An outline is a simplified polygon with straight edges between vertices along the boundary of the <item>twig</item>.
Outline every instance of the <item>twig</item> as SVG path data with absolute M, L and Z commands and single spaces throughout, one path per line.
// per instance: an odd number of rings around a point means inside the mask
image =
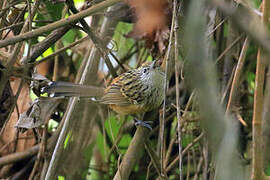
M 224 91 L 221 98 L 221 104 L 223 104 L 226 98 L 228 92 L 231 86 L 232 80 L 233 82 L 233 77 L 236 67 L 235 65 L 232 70 L 232 74 L 231 72 L 230 77 L 227 82 L 226 87 L 225 85 Z
M 23 25 L 25 22 L 21 22 L 14 24 L 1 28 L 0 31 L 1 32 L 7 29 L 11 29 L 15 27 Z
M 151 165 L 152 165 L 152 161 L 151 161 L 148 166 L 147 169 L 146 180 L 149 180 L 150 173 Z
M 113 66 L 108 56 L 108 52 L 110 52 L 107 47 L 99 37 L 94 34 L 84 19 L 81 19 L 79 20 L 85 31 L 89 36 L 95 45 L 97 49 L 103 57 L 108 68 L 113 77 L 117 77 L 117 74 L 113 67 Z M 73 2 L 74 1 L 68 0 L 67 3 L 72 12 L 76 14 L 79 14 L 79 12 L 76 8 Z
M 117 136 L 115 140 L 113 139 L 113 144 L 110 150 L 109 149 L 108 157 L 107 155 L 108 160 L 106 161 L 109 161 L 111 155 L 114 150 L 117 149 L 118 154 L 120 154 L 119 147 L 118 149 L 118 144 L 123 136 L 123 131 L 125 123 L 122 123 L 119 129 Z M 111 127 L 110 125 L 110 129 L 111 131 Z M 113 133 L 112 136 L 113 137 Z M 105 129 L 105 126 L 104 127 Z
M 77 115 L 83 109 L 86 113 L 86 108 L 77 108 L 75 110 L 75 107 L 85 105 L 82 103 L 78 103 L 78 98 L 72 98 L 69 103 L 69 105 L 65 113 L 62 121 L 64 122 L 63 128 L 60 135 L 53 153 L 46 175 L 45 179 L 54 179 L 59 165 L 60 159 L 65 157 L 61 156 L 64 149 L 63 144 L 70 129 L 72 129 L 72 122 L 77 121 L 77 123 L 79 123 L 83 120 L 80 120 L 76 119 Z M 97 73 L 100 60 L 100 57 L 96 48 L 93 48 L 89 49 L 89 56 L 86 56 L 83 61 L 79 70 L 79 73 L 77 73 L 76 82 L 80 84 L 94 84 L 97 78 Z M 111 19 L 105 18 L 103 21 L 100 32 L 101 36 L 104 37 L 112 34 L 110 30 L 109 32 L 109 27 L 113 26 L 117 23 Z M 82 130 L 85 132 L 89 129 L 86 127 Z M 81 156 L 84 156 L 80 153 L 75 155 Z M 74 172 L 79 168 L 77 166 L 75 171 L 73 167 L 73 172 Z M 75 153 L 79 151 L 79 149 L 77 150 L 73 152 Z M 84 136 L 80 136 L 84 141 L 83 137 Z M 82 118 L 85 119 L 87 118 Z
M 0 11 L 4 11 L 10 9 L 11 7 L 24 1 L 25 0 L 17 0 L 19 1 L 15 1 L 13 2 L 9 5 L 1 9 L 0 10 Z
M 209 161 L 208 156 L 209 156 L 208 147 L 208 142 L 207 138 L 204 138 L 202 153 L 204 162 L 203 173 L 203 179 L 205 180 L 209 179 L 207 178 L 208 170 L 208 159 Z
M 201 157 L 198 164 L 196 171 L 196 173 L 194 177 L 194 180 L 197 180 L 198 179 L 198 175 L 201 169 L 203 161 L 203 157 Z
M 173 149 L 173 145 L 174 145 L 177 138 L 176 134 L 175 136 L 172 137 L 169 144 L 165 158 L 164 164 L 166 164 L 164 166 L 166 167 L 168 164 L 171 153 Z
M 172 43 L 175 29 L 175 22 L 177 21 L 176 16 L 176 1 L 173 2 L 175 2 L 174 5 L 173 16 L 171 22 L 171 27 L 170 31 L 169 42 L 165 56 L 163 62 L 161 66 L 165 71 L 164 84 L 164 91 L 162 92 L 164 96 L 164 99 L 162 109 L 162 116 L 160 119 L 160 135 L 159 133 L 160 141 L 160 156 L 161 156 L 160 160 L 161 170 L 161 174 L 162 176 L 166 176 L 166 172 L 164 170 L 164 162 L 165 158 L 164 156 L 165 152 L 164 134 L 165 124 L 166 106 L 166 96 L 168 88 L 168 80 L 172 73 L 171 69 L 169 69 L 169 58 L 171 54 Z
M 252 40 L 263 48 L 266 52 L 270 54 L 270 49 L 269 36 L 267 31 L 262 23 L 257 21 L 258 17 L 254 16 L 254 14 L 250 13 L 250 11 L 244 7 L 238 6 L 238 8 L 237 9 L 231 6 L 223 1 L 213 0 L 207 0 L 207 1 L 210 5 L 215 6 L 224 14 L 230 17 L 230 18 L 234 24 L 235 25 L 241 30 L 246 32 L 250 39 Z M 252 29 L 256 26 L 256 30 Z
M 32 63 L 34 66 L 39 64 L 47 60 L 52 59 L 53 59 L 54 56 L 58 55 L 66 50 L 79 44 L 86 40 L 90 39 L 89 38 L 87 35 L 86 37 L 84 37 L 72 43 L 65 47 L 59 49 L 53 53 L 43 58 L 38 61 L 36 61 L 33 63 Z
M 40 146 L 40 144 L 39 144 L 30 148 L 25 151 L 21 152 L 18 152 L 1 157 L 0 158 L 0 167 L 5 165 L 8 164 L 14 163 L 26 158 L 30 157 L 38 153 Z M 56 141 L 62 128 L 63 124 L 61 121 L 57 129 L 50 139 L 48 139 L 48 149 L 50 150 L 55 147 Z
M 229 97 L 227 106 L 226 111 L 227 113 L 230 110 L 231 106 L 234 101 L 235 96 L 237 92 L 236 90 L 238 89 L 240 76 L 244 64 L 247 51 L 249 43 L 248 37 L 247 37 L 244 42 L 237 65 L 234 75 L 234 76 L 231 88 Z
M 232 42 L 219 56 L 216 60 L 215 62 L 218 63 L 219 61 L 220 60 L 221 60 L 226 53 L 239 41 L 244 35 L 245 34 L 242 34 Z
M 201 134 L 190 143 L 186 146 L 186 148 L 182 151 L 181 155 L 182 154 L 183 157 L 192 146 L 193 148 L 193 144 L 194 145 L 204 137 L 204 133 L 201 133 Z M 170 165 L 166 167 L 166 170 L 167 172 L 170 171 L 179 160 L 179 156 L 178 156 L 169 164 Z
M 247 124 L 241 116 L 239 111 L 238 110 L 234 113 L 236 113 L 237 120 L 238 119 L 241 123 L 242 124 L 246 127 L 247 127 Z
M 175 71 L 175 75 L 176 93 L 176 98 L 177 116 L 177 125 L 178 145 L 179 163 L 179 179 L 181 180 L 183 179 L 182 164 L 182 149 L 181 130 L 181 126 L 180 103 L 180 96 L 179 77 L 179 63 L 178 56 L 179 58 L 178 47 L 178 36 L 177 32 L 178 24 L 178 19 L 176 13 L 177 4 L 176 0 L 174 0 L 174 8 L 173 12 L 175 17 L 172 19 L 175 19 L 174 36 L 175 40 L 174 41 L 174 47 Z
M 36 161 L 35 162 L 34 166 L 30 175 L 29 180 L 33 180 L 35 176 L 35 172 L 37 171 L 39 165 L 44 158 L 44 155 L 46 150 L 46 146 L 47 132 L 47 128 L 48 128 L 46 124 L 43 130 L 43 132 L 41 144 L 41 146 L 40 144 L 41 148 L 39 148 L 39 150 Z
M 38 36 L 49 31 L 54 30 L 61 27 L 71 24 L 78 21 L 78 20 L 83 18 L 87 16 L 93 15 L 95 13 L 99 12 L 104 9 L 117 3 L 123 1 L 121 0 L 107 0 L 93 6 L 88 9 L 84 10 L 77 14 L 72 15 L 67 18 L 63 19 L 47 25 L 35 30 L 16 36 L 15 37 L 0 41 L 0 48 L 3 47 L 28 39 Z
M 151 147 L 150 148 L 149 142 L 146 141 L 144 144 L 148 154 L 150 156 L 152 164 L 153 164 L 160 178 L 166 180 L 169 178 L 165 176 L 162 176 L 160 167 L 162 166 L 159 163 L 160 161 L 157 155 Z
M 4 87 L 7 82 L 9 78 L 9 74 L 8 74 L 12 68 L 17 59 L 17 56 L 20 50 L 23 43 L 22 42 L 15 44 L 14 50 L 13 50 L 11 55 L 8 60 L 7 69 L 7 73 L 3 73 L 3 75 L 4 76 L 0 77 L 0 96 L 2 95 Z M 33 19 L 33 16 L 36 12 L 40 2 L 41 1 L 37 0 L 34 5 L 32 9 L 32 16 L 29 16 L 24 25 L 21 31 L 23 33 L 27 31 L 28 27 L 28 25 L 29 21 Z M 30 33 L 33 31 L 29 32 Z M 7 40 L 2 40 L 5 41 Z
M 213 34 L 225 21 L 229 18 L 227 17 L 225 18 L 217 25 L 215 27 L 212 31 L 207 34 L 208 38 L 211 34 L 212 36 L 212 32 Z

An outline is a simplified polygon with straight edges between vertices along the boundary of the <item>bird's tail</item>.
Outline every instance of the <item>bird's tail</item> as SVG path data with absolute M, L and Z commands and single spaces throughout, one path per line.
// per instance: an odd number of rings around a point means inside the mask
M 48 86 L 42 88 L 41 91 L 43 93 L 47 93 L 51 96 L 49 97 L 102 97 L 104 93 L 104 88 L 87 85 L 76 84 L 74 83 L 68 82 L 54 81 L 56 82 L 52 82 L 48 83 Z

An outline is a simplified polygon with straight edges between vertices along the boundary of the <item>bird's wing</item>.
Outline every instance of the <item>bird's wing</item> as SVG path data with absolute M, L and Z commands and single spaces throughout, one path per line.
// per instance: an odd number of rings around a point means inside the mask
M 114 85 L 112 85 L 108 87 L 105 91 L 105 93 L 103 97 L 102 97 L 100 102 L 106 104 L 113 104 L 122 106 L 126 105 L 130 105 L 132 103 L 128 100 L 129 99 L 125 97 L 120 90 L 121 88 L 121 87 Z
M 131 103 L 127 97 L 122 93 L 121 89 L 123 88 L 124 84 L 125 75 L 127 73 L 122 74 L 113 80 L 110 86 L 108 86 L 105 90 L 104 96 L 102 97 L 100 102 L 106 104 L 113 104 L 123 106 L 128 105 L 132 104 Z
M 102 103 L 106 104 L 125 105 L 136 104 L 140 104 L 141 100 L 142 100 L 141 87 L 142 83 L 140 82 L 138 74 L 136 74 L 137 72 L 133 70 L 122 74 L 113 80 L 110 86 L 105 90 L 105 94 L 101 100 Z

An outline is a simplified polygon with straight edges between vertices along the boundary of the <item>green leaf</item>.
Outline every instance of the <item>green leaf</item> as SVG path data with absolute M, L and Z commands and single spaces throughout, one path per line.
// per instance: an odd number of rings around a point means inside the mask
M 75 41 L 75 38 L 77 34 L 76 31 L 72 30 L 70 30 L 63 36 L 62 40 L 63 39 L 64 46 L 66 46 Z
M 64 149 L 66 149 L 70 138 L 72 134 L 71 131 L 67 134 L 67 136 L 64 142 Z
M 99 151 L 103 158 L 104 156 L 105 158 L 105 151 L 108 151 L 108 149 L 107 145 L 104 145 L 104 137 L 103 135 L 100 131 L 97 133 L 96 144 Z
M 48 123 L 48 132 L 54 132 L 58 126 L 60 124 L 58 122 L 51 119 L 50 119 Z
M 45 7 L 43 9 L 42 14 L 40 13 L 37 15 L 36 20 L 49 20 L 56 21 L 60 19 L 61 19 L 62 15 L 62 11 L 64 7 L 64 3 L 61 3 L 53 4 L 52 1 L 43 1 L 45 5 Z M 37 26 L 41 26 L 45 25 L 45 23 L 37 23 Z
M 268 164 L 266 168 L 266 171 L 265 172 L 267 176 L 270 176 L 270 164 Z
M 64 176 L 58 176 L 58 180 L 65 180 Z
M 118 55 L 118 57 L 123 57 L 133 45 L 136 42 L 133 39 L 125 37 L 123 36 L 132 30 L 132 27 L 133 25 L 126 23 L 121 22 L 117 25 L 114 36 L 113 37 L 113 41 L 116 42 L 117 42 L 116 47 L 114 47 L 114 50 L 116 50 Z

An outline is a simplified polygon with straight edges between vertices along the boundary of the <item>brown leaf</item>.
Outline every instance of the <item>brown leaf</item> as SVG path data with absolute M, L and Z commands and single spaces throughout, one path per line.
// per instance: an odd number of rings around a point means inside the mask
M 127 2 L 135 11 L 136 18 L 136 22 L 133 29 L 127 36 L 138 40 L 142 39 L 146 40 L 146 46 L 154 52 L 157 48 L 160 53 L 162 53 L 166 46 L 168 39 L 169 28 L 169 24 L 171 17 L 170 13 L 169 4 L 167 0 L 127 0 Z
M 20 114 L 19 120 L 17 122 L 15 126 L 17 128 L 30 129 L 39 127 L 44 124 L 47 123 L 50 118 L 51 115 L 55 109 L 61 101 L 61 98 L 53 98 L 39 97 L 41 98 L 37 98 L 31 105 L 28 110 Z

